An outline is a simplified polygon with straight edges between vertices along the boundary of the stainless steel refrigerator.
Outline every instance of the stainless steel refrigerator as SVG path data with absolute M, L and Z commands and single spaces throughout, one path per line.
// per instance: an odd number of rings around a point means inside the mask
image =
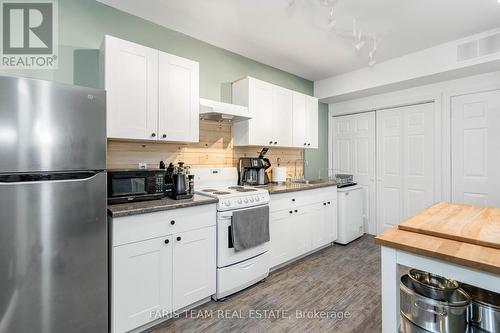
M 104 91 L 23 78 L 6 76 L 0 76 L 0 333 L 104 333 L 108 331 L 108 284 L 106 190 L 106 116 Z

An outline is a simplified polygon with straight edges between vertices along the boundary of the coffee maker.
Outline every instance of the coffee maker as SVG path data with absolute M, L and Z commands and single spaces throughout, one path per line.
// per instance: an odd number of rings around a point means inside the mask
M 238 171 L 238 184 L 242 186 L 245 185 L 265 185 L 269 183 L 269 179 L 266 171 L 271 165 L 270 160 L 264 157 L 268 150 L 269 149 L 264 147 L 257 158 L 248 157 L 240 158 L 239 162 Z
M 189 199 L 193 197 L 193 193 L 189 193 L 187 184 L 188 176 L 188 167 L 184 166 L 184 162 L 178 162 L 178 166 L 173 166 L 172 162 L 169 166 L 166 173 L 167 175 L 166 179 L 170 182 L 171 190 L 169 196 L 173 199 L 178 200 L 185 199 Z

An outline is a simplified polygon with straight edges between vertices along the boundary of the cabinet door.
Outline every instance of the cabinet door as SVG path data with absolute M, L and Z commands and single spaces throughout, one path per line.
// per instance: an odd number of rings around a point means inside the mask
M 306 128 L 307 148 L 318 148 L 318 99 L 314 97 L 310 96 L 306 96 Z
M 107 94 L 107 136 L 112 138 L 156 140 L 158 123 L 158 51 L 147 47 L 112 37 L 106 35 L 105 46 L 105 74 L 104 83 Z
M 216 226 L 175 234 L 173 237 L 173 306 L 174 311 L 178 310 L 193 303 L 201 300 L 214 294 L 216 290 Z
M 171 301 L 172 295 L 172 237 L 163 237 L 150 240 L 114 247 L 112 261 L 112 333 L 126 332 L 156 319 L 155 312 L 163 313 L 172 311 Z
M 199 138 L 199 63 L 190 60 L 165 53 L 159 51 L 159 139 L 165 141 L 198 142 Z
M 269 145 L 274 142 L 273 133 L 273 87 L 271 84 L 258 80 L 250 79 L 249 86 L 250 91 L 249 104 L 249 108 L 252 118 L 249 122 L 250 132 L 248 145 Z
M 306 95 L 294 92 L 293 95 L 293 109 L 292 118 L 293 128 L 292 132 L 293 140 L 293 146 L 295 147 L 306 148 L 308 141 L 308 125 L 307 127 L 308 121 L 306 111 Z
M 273 140 L 273 145 L 285 147 L 292 146 L 292 114 L 293 94 L 290 90 L 276 86 L 273 86 L 273 107 L 272 114 Z
M 326 205 L 324 205 L 324 215 L 325 231 L 327 243 L 333 242 L 337 240 L 338 236 L 338 214 L 337 201 L 333 199 L 329 199 L 331 200 L 326 201 Z
M 308 213 L 306 214 L 307 220 L 310 225 L 311 248 L 316 249 L 329 243 L 330 243 L 330 236 L 328 233 L 329 229 L 326 222 L 326 213 L 325 213 L 327 205 L 326 200 L 325 202 L 312 205 L 308 208 Z

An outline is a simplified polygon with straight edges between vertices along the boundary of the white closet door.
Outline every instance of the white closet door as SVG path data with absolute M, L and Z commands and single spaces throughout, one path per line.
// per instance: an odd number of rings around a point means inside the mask
M 334 143 L 334 172 L 353 174 L 355 183 L 356 182 L 364 188 L 364 204 L 365 226 L 365 232 L 372 234 L 376 234 L 377 230 L 376 217 L 376 193 L 375 178 L 376 174 L 375 167 L 375 112 L 368 112 L 359 114 L 337 117 L 334 118 L 334 133 L 333 137 Z
M 377 111 L 377 209 L 378 233 L 398 224 L 423 209 L 434 203 L 435 196 L 434 189 L 434 171 L 435 161 L 434 154 L 435 144 L 434 131 L 435 127 L 434 116 L 434 103 L 422 104 Z
M 500 90 L 495 91 L 472 94 L 452 98 L 452 108 L 451 112 L 452 122 L 452 138 L 451 142 L 452 154 L 452 201 L 458 203 L 474 204 L 500 207 Z

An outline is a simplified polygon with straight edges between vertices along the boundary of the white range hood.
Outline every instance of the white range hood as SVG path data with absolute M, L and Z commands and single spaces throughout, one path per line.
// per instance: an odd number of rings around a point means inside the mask
M 202 120 L 208 120 L 221 122 L 232 123 L 247 120 L 252 118 L 249 112 L 247 107 L 226 103 L 211 100 L 200 98 L 200 109 L 199 113 Z

